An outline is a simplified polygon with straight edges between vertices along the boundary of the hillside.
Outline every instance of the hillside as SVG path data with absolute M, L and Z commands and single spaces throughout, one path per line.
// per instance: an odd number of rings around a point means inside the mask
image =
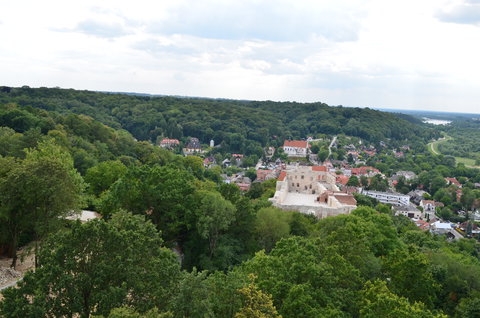
M 277 146 L 286 139 L 302 139 L 309 135 L 326 134 L 343 134 L 360 137 L 371 142 L 386 141 L 390 138 L 393 143 L 407 140 L 411 143 L 422 143 L 438 136 L 438 132 L 425 127 L 406 115 L 398 115 L 365 108 L 332 107 L 322 103 L 310 103 L 255 101 L 245 101 L 193 98 L 143 96 L 127 94 L 114 94 L 54 88 L 32 88 L 26 87 L 18 88 L 0 87 L 0 103 L 15 103 L 21 106 L 30 106 L 61 114 L 78 114 L 87 115 L 111 127 L 125 129 L 139 140 L 148 140 L 155 142 L 158 137 L 180 138 L 190 136 L 198 137 L 202 143 L 208 143 L 210 139 L 214 139 L 216 144 L 222 143 L 224 151 L 241 152 L 247 154 L 258 153 L 260 146 L 270 145 Z

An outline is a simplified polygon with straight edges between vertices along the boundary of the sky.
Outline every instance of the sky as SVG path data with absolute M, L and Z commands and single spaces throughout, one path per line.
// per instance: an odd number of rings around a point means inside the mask
M 480 0 L 234 0 L 177 0 L 137 1 L 109 0 L 93 1 L 18 0 L 0 2 L 0 85 L 42 87 L 56 87 L 108 91 L 239 99 L 310 102 L 320 101 L 332 105 L 480 113 Z

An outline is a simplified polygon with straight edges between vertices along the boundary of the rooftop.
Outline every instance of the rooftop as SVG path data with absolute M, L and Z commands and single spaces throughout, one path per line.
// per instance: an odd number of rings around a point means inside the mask
M 284 145 L 284 147 L 292 147 L 303 148 L 307 148 L 308 144 L 308 142 L 306 141 L 300 141 L 296 140 L 288 141 L 290 140 L 285 140 Z

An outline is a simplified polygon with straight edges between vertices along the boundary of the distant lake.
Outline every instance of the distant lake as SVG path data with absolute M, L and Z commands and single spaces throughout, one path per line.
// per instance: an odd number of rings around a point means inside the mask
M 423 118 L 423 122 L 436 125 L 447 125 L 451 123 L 451 121 L 445 120 L 440 120 L 427 118 Z

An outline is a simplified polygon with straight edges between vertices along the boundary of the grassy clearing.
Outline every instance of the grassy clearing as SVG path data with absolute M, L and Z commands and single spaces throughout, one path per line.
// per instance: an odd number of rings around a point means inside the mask
M 440 155 L 441 153 L 438 148 L 439 144 L 442 143 L 446 142 L 453 139 L 453 138 L 445 134 L 443 138 L 440 139 L 430 143 L 427 145 L 429 152 L 435 155 Z M 475 164 L 475 160 L 470 158 L 459 157 L 455 157 L 456 163 L 461 163 L 465 164 L 466 167 L 473 168 L 480 168 L 480 166 L 476 166 Z
M 456 157 L 455 158 L 455 159 L 457 163 L 461 163 L 465 164 L 465 166 L 473 168 L 480 168 L 480 166 L 476 166 L 475 164 L 475 160 L 470 158 Z

